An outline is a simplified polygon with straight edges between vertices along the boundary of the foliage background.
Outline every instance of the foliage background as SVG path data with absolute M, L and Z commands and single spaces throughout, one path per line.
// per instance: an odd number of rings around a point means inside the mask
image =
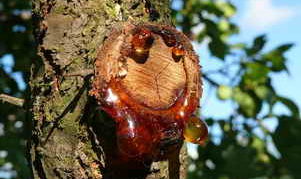
M 267 43 L 267 36 L 259 35 L 251 42 L 246 43 L 232 40 L 240 32 L 238 27 L 233 20 L 237 10 L 231 2 L 210 0 L 173 0 L 172 5 L 175 25 L 191 38 L 196 46 L 201 45 L 206 47 L 211 59 L 200 59 L 213 61 L 217 68 L 211 69 L 203 68 L 203 77 L 207 91 L 215 91 L 209 95 L 216 96 L 220 103 L 225 102 L 232 109 L 230 114 L 219 117 L 211 116 L 201 112 L 201 117 L 206 120 L 211 130 L 210 139 L 205 147 L 197 147 L 198 155 L 192 155 L 189 170 L 189 178 L 223 179 L 297 179 L 301 177 L 301 170 L 298 161 L 301 161 L 301 138 L 301 125 L 299 109 L 293 100 L 278 94 L 274 87 L 275 81 L 274 76 L 283 72 L 288 73 L 286 52 L 292 48 L 294 44 L 284 43 L 269 50 L 264 50 Z M 0 5 L 0 93 L 4 93 L 18 97 L 25 98 L 27 93 L 26 81 L 29 74 L 31 61 L 37 59 L 32 32 L 30 5 L 30 0 L 1 0 Z M 23 110 L 0 102 L 0 178 L 15 178 L 26 179 L 30 178 L 25 155 L 26 141 L 30 135 L 30 122 L 26 121 Z M 270 130 L 266 121 L 274 121 L 277 125 L 276 130 Z M 280 105 L 288 109 L 289 113 L 280 113 L 276 108 Z

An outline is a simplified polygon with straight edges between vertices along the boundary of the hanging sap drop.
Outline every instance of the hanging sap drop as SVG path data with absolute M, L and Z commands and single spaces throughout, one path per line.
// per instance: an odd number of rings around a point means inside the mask
M 117 124 L 117 145 L 119 150 L 122 154 L 126 154 L 127 157 L 141 157 L 152 152 L 152 150 L 154 150 L 152 141 L 154 136 L 152 134 L 149 128 L 147 128 L 143 122 L 143 120 L 134 115 L 133 116 L 126 111 L 123 111 L 123 117 Z
M 189 118 L 185 126 L 183 133 L 183 135 L 186 141 L 197 144 L 203 144 L 207 138 L 208 136 L 208 128 L 205 122 L 194 116 L 193 116 Z
M 101 48 L 95 63 L 95 77 L 93 83 L 93 88 L 90 93 L 95 97 L 100 108 L 114 120 L 114 137 L 112 143 L 114 151 L 108 151 L 108 159 L 112 159 L 114 165 L 128 168 L 124 164 L 131 164 L 129 167 L 136 168 L 131 166 L 134 163 L 149 163 L 168 159 L 173 151 L 177 151 L 180 147 L 184 138 L 188 141 L 199 144 L 203 142 L 208 134 L 206 124 L 195 117 L 189 118 L 197 108 L 202 91 L 201 87 L 199 66 L 197 57 L 189 44 L 189 40 L 181 33 L 172 27 L 152 24 L 133 25 L 125 24 L 122 29 L 116 28 L 109 36 Z M 107 139 L 111 140 L 112 136 Z
M 185 51 L 183 47 L 181 46 L 183 45 L 179 45 L 172 48 L 172 56 L 175 62 L 179 62 L 184 55 L 185 55 Z
M 112 104 L 116 103 L 119 99 L 119 97 L 113 92 L 111 88 L 109 88 L 108 90 L 107 88 L 106 94 L 107 92 L 105 99 L 105 100 L 108 104 Z

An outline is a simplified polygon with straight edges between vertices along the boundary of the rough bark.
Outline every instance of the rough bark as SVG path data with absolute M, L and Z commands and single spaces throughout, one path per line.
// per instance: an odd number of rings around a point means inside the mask
M 31 88 L 31 113 L 33 125 L 32 139 L 30 143 L 30 161 L 33 171 L 33 178 L 37 179 L 76 178 L 82 179 L 89 178 L 112 178 L 110 173 L 119 171 L 110 171 L 107 167 L 102 147 L 98 145 L 99 141 L 95 140 L 94 133 L 90 129 L 91 122 L 89 122 L 94 107 L 88 96 L 89 85 L 91 76 L 87 76 L 85 72 L 93 70 L 93 62 L 96 57 L 97 50 L 102 43 L 111 26 L 121 21 L 131 20 L 141 22 L 152 22 L 164 24 L 171 24 L 168 0 L 155 0 L 151 1 L 133 0 L 122 1 L 112 0 L 33 0 L 33 12 L 35 23 L 35 35 L 41 60 L 36 60 L 33 66 L 30 84 Z M 160 178 L 185 179 L 185 172 L 186 150 L 184 146 L 179 159 L 177 151 L 169 161 L 154 162 L 149 172 L 135 178 L 162 179 Z M 96 123 L 102 128 L 111 124 L 101 123 Z

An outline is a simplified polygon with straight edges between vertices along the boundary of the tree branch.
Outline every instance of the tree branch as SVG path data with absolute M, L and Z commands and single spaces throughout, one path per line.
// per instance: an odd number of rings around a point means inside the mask
M 206 80 L 211 84 L 214 86 L 219 86 L 219 84 L 210 78 L 205 74 L 202 74 L 202 77 Z
M 23 107 L 24 104 L 24 100 L 22 99 L 11 96 L 4 94 L 0 94 L 0 101 L 6 102 L 19 107 Z

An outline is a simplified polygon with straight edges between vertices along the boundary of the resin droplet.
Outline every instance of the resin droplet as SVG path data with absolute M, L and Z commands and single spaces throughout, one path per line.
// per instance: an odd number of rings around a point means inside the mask
M 90 93 L 95 98 L 101 113 L 96 112 L 95 119 L 99 117 L 102 123 L 111 125 L 103 128 L 110 130 L 109 136 L 102 136 L 102 128 L 99 129 L 98 125 L 92 126 L 98 134 L 99 141 L 109 145 L 104 148 L 107 157 L 110 161 L 110 166 L 121 168 L 127 172 L 129 167 L 134 171 L 138 171 L 137 166 L 147 165 L 155 161 L 167 160 L 173 152 L 179 150 L 184 138 L 188 141 L 195 143 L 202 144 L 205 140 L 208 134 L 206 124 L 195 117 L 191 117 L 197 108 L 202 93 L 200 77 L 200 70 L 198 60 L 193 50 L 187 37 L 182 33 L 177 31 L 174 27 L 144 23 L 140 25 L 130 24 L 127 22 L 112 29 L 112 33 L 110 34 L 101 47 L 95 61 L 95 75 Z M 110 117 L 110 121 L 103 121 L 103 112 Z M 181 62 L 185 60 L 185 65 Z M 113 177 L 116 178 L 125 178 L 123 177 Z
M 149 54 L 149 50 L 151 47 L 153 43 L 154 39 L 150 30 L 146 29 L 140 29 L 137 33 L 133 35 L 132 42 L 132 49 L 133 51 L 130 57 L 134 59 L 137 63 L 141 63 L 141 64 L 145 63 L 147 59 Z
M 113 92 L 111 88 L 109 88 L 106 92 L 105 100 L 107 104 L 108 104 L 112 105 L 118 102 L 119 101 L 119 97 Z
M 208 136 L 208 129 L 206 123 L 203 121 L 194 116 L 193 116 L 189 118 L 185 126 L 183 133 L 183 135 L 186 141 L 197 144 L 203 144 L 207 138 Z
M 143 125 L 143 120 L 140 118 L 136 118 L 136 116 L 132 116 L 129 114 L 125 113 L 123 113 L 124 118 L 117 123 L 117 145 L 120 152 L 127 155 L 129 157 L 143 156 L 146 153 L 151 153 L 154 149 L 152 143 L 153 136 L 150 130 L 150 129 Z
M 182 45 L 179 45 L 172 48 L 172 56 L 175 62 L 179 62 L 184 55 L 185 55 L 185 51 Z
M 140 29 L 137 33 L 133 35 L 132 44 L 135 49 L 138 48 L 142 48 L 149 49 L 152 45 L 154 39 L 153 39 L 151 31 L 147 29 Z

